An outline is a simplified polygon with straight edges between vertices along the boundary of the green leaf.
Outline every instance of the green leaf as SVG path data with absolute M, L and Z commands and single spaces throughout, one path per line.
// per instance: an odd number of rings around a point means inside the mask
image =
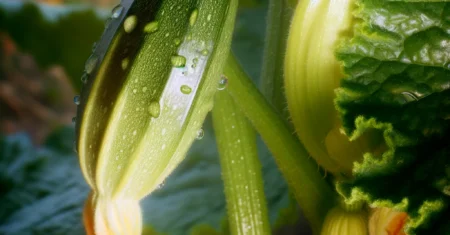
M 22 133 L 3 137 L 0 141 L 0 225 L 0 234 L 69 234 L 74 235 L 83 233 L 84 229 L 81 223 L 81 214 L 88 187 L 84 182 L 80 170 L 77 166 L 77 158 L 72 154 L 62 154 L 67 151 L 57 151 L 52 147 L 35 148 L 26 134 Z M 70 139 L 66 132 L 53 135 L 63 139 Z
M 449 234 L 450 226 L 444 221 L 449 215 L 450 195 L 448 191 L 450 184 L 450 147 L 447 142 L 450 137 L 450 20 L 450 4 L 442 2 L 436 3 L 414 3 L 361 0 L 355 12 L 354 28 L 350 38 L 343 40 L 337 50 L 337 57 L 343 63 L 347 77 L 342 80 L 340 88 L 337 89 L 335 102 L 342 118 L 345 131 L 353 141 L 369 131 L 377 133 L 384 138 L 384 145 L 376 151 L 365 154 L 363 162 L 356 163 L 353 170 L 354 180 L 339 184 L 340 191 L 352 199 L 364 199 L 373 204 L 400 208 L 408 212 L 411 219 L 407 226 L 407 231 L 411 234 Z

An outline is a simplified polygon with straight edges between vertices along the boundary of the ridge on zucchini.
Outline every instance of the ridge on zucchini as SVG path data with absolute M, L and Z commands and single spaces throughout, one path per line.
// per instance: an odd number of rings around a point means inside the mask
M 139 199 L 144 197 L 157 187 L 178 164 L 182 159 L 201 128 L 205 116 L 212 109 L 212 98 L 218 86 L 224 63 L 229 51 L 237 5 L 237 0 L 183 0 L 165 1 L 157 0 L 147 1 L 139 0 L 133 1 L 127 0 L 115 8 L 102 37 L 93 53 L 86 63 L 85 74 L 81 80 L 85 83 L 79 101 L 76 128 L 77 141 L 76 148 L 79 154 L 82 171 L 89 185 L 99 194 L 114 198 L 120 197 Z

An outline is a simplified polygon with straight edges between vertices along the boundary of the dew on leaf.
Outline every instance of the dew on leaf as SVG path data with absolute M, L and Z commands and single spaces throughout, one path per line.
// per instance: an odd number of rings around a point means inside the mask
M 228 82 L 228 78 L 223 75 L 222 75 L 217 88 L 219 90 L 224 90 L 227 86 Z
M 115 19 L 120 17 L 124 9 L 124 7 L 120 4 L 118 5 L 117 6 L 113 8 L 111 18 L 114 18 Z
M 132 16 L 127 17 L 124 22 L 123 25 L 124 29 L 126 33 L 131 33 L 135 28 L 137 24 L 137 17 L 134 15 L 130 15 Z
M 86 84 L 88 80 L 89 76 L 88 74 L 84 73 L 81 78 L 81 82 L 84 84 Z
M 129 63 L 129 59 L 127 58 L 126 58 L 122 60 L 121 65 L 122 69 L 125 70 L 127 69 Z
M 181 44 L 181 39 L 177 38 L 174 39 L 174 43 L 177 47 L 178 46 Z
M 76 97 L 75 95 L 73 100 L 76 105 L 79 105 L 80 103 L 80 96 L 77 95 Z
M 204 130 L 203 129 L 199 129 L 196 134 L 196 138 L 197 140 L 201 140 L 204 136 Z
M 209 54 L 209 50 L 207 49 L 203 49 L 201 52 L 201 53 L 203 56 L 207 56 Z
M 144 32 L 149 33 L 153 33 L 157 31 L 158 31 L 159 27 L 159 25 L 158 21 L 155 21 L 151 22 L 145 25 L 144 30 Z
M 180 88 L 180 91 L 184 94 L 190 94 L 192 92 L 192 88 L 186 85 L 182 85 Z
M 93 54 L 88 58 L 88 59 L 85 64 L 85 71 L 87 74 L 91 74 L 95 68 L 98 62 L 98 56 L 97 56 Z
M 171 62 L 174 67 L 176 67 L 180 68 L 185 67 L 186 62 L 186 58 L 184 56 L 176 55 L 177 56 L 172 56 L 171 58 Z
M 149 108 L 149 112 L 152 117 L 157 118 L 159 117 L 160 113 L 160 106 L 159 102 L 153 101 L 155 102 L 151 102 Z

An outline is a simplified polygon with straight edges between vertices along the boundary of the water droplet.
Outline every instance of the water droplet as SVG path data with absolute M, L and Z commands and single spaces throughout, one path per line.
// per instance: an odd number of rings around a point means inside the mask
M 410 92 L 403 92 L 400 94 L 402 94 L 404 98 L 407 103 L 417 101 L 419 100 L 417 96 L 414 94 Z
M 174 43 L 177 47 L 178 46 L 181 44 L 181 39 L 177 38 L 174 39 Z
M 124 9 L 124 7 L 123 6 L 119 4 L 118 6 L 117 4 L 117 6 L 113 8 L 111 18 L 114 18 L 115 19 L 120 17 Z
M 207 56 L 209 54 L 209 50 L 207 49 L 203 49 L 201 52 L 201 53 L 203 56 Z
M 159 102 L 153 101 L 155 102 L 151 102 L 149 108 L 149 112 L 152 117 L 157 118 L 159 117 L 160 113 L 160 106 Z
M 77 118 L 75 117 L 72 118 L 72 123 L 75 124 L 77 120 Z
M 157 31 L 158 31 L 159 27 L 159 25 L 158 21 L 153 21 L 145 25 L 144 30 L 144 32 L 149 33 L 153 33 Z
M 208 14 L 207 19 L 207 21 L 210 21 L 212 16 L 211 14 Z
M 76 105 L 79 105 L 80 103 L 80 96 L 77 95 L 76 97 L 75 95 L 73 100 Z
M 174 67 L 176 67 L 180 68 L 185 67 L 186 62 L 186 58 L 184 56 L 176 55 L 177 56 L 172 56 L 171 58 L 171 62 Z
M 163 182 L 159 184 L 156 189 L 158 190 L 162 188 L 164 186 L 165 182 Z
M 222 75 L 217 89 L 219 90 L 223 90 L 227 87 L 228 81 L 227 77 L 226 77 L 223 75 Z
M 195 64 L 199 63 L 198 62 L 198 58 L 194 58 L 192 62 Z
M 121 65 L 122 69 L 124 70 L 128 67 L 129 61 L 129 60 L 130 59 L 126 58 L 122 60 Z
M 190 94 L 192 92 L 192 88 L 186 85 L 182 85 L 180 88 L 180 91 L 184 94 Z
M 86 84 L 88 80 L 89 76 L 88 74 L 84 73 L 81 78 L 81 82 L 84 84 Z
M 197 134 L 196 137 L 197 140 L 201 140 L 204 136 L 204 130 L 203 129 L 199 129 L 196 134 Z
M 198 9 L 194 9 L 191 14 L 190 17 L 189 22 L 192 27 L 195 23 L 197 19 L 198 15 Z
M 143 87 L 142 90 L 142 92 L 146 93 L 144 92 L 146 92 L 148 88 L 147 87 Z
M 126 33 L 131 33 L 135 28 L 137 24 L 137 17 L 134 15 L 130 15 L 132 16 L 127 17 L 124 22 L 123 25 L 124 29 Z
M 98 62 L 98 56 L 97 56 L 93 54 L 88 58 L 88 59 L 85 64 L 85 71 L 87 74 L 91 74 L 95 68 Z

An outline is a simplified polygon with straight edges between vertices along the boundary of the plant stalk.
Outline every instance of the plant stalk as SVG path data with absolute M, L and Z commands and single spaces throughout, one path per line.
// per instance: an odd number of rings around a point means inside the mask
M 252 234 L 256 235 L 271 234 L 270 225 L 268 218 L 267 205 L 264 193 L 262 174 L 262 167 L 258 157 L 256 142 L 256 134 L 253 128 L 247 119 L 235 104 L 234 101 L 228 93 L 224 91 L 218 91 L 215 96 L 215 104 L 212 113 L 215 134 L 219 152 L 227 204 L 228 218 L 231 234 L 236 235 Z
M 284 92 L 284 59 L 286 51 L 287 41 L 290 23 L 293 13 L 293 9 L 290 3 L 286 0 L 269 0 L 269 9 L 267 19 L 267 23 L 262 71 L 261 72 L 260 87 L 262 92 L 266 98 L 273 106 L 285 119 L 287 121 L 289 116 L 287 108 L 287 104 Z
M 320 173 L 318 165 L 310 158 L 304 147 L 291 133 L 282 118 L 279 117 L 274 109 L 264 98 L 243 70 L 231 53 L 226 63 L 224 74 L 229 78 L 227 90 L 237 104 L 260 134 L 274 157 L 279 168 L 286 180 L 302 210 L 306 218 L 310 224 L 314 234 L 319 234 L 321 226 L 327 212 L 336 203 L 336 194 L 328 184 Z

